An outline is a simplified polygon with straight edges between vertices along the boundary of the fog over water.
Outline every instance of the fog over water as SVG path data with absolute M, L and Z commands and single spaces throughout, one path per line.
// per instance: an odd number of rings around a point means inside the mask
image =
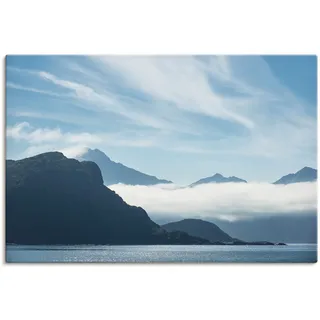
M 117 193 L 129 204 L 143 207 L 149 214 L 155 214 L 159 217 L 167 218 L 173 216 L 213 218 L 221 219 L 230 221 L 248 219 L 277 216 L 305 216 L 317 210 L 317 182 L 299 183 L 287 185 L 275 185 L 267 183 L 241 183 L 205 184 L 194 187 L 180 187 L 172 184 L 166 185 L 142 186 L 132 186 L 120 184 L 108 186 Z

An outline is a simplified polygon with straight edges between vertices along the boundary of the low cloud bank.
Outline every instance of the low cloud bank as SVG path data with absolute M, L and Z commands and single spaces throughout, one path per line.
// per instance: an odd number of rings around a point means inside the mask
M 133 186 L 120 184 L 108 186 L 118 194 L 129 204 L 143 207 L 148 213 L 166 216 L 175 215 L 180 215 L 185 218 L 192 217 L 215 218 L 229 220 L 235 220 L 266 216 L 285 215 L 304 215 L 317 210 L 317 183 L 299 183 L 287 185 L 276 185 L 265 183 L 250 183 L 246 184 L 238 183 L 228 183 L 224 184 L 205 184 L 194 187 L 181 188 L 175 185 Z

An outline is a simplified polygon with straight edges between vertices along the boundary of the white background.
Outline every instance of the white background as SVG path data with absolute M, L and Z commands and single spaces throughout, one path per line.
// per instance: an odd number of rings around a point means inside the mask
M 0 267 L 0 312 L 2 319 L 78 319 L 247 319 L 291 319 L 317 319 L 319 311 L 316 302 L 319 295 L 319 264 L 303 265 L 236 265 L 232 264 L 192 265 L 75 265 L 67 264 L 51 265 L 4 265 L 4 202 L 2 202 L 1 223 L 1 237 L 2 263 Z M 315 1 L 225 1 L 163 1 L 92 1 L 12 1 L 0 3 L 1 87 L 1 99 L 4 109 L 4 55 L 9 54 L 142 54 L 190 53 L 223 54 L 317 54 L 319 50 L 319 9 Z M 4 182 L 4 145 L 1 149 L 1 177 Z M 1 143 L 5 141 L 4 117 L 2 117 Z M 4 199 L 4 183 L 0 187 Z

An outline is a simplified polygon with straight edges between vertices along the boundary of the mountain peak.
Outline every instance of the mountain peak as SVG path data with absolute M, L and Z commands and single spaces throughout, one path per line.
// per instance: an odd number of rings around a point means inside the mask
M 305 167 L 295 173 L 304 172 L 313 172 L 318 171 L 316 169 L 309 167 L 305 166 Z
M 88 151 L 93 152 L 98 154 L 102 154 L 104 155 L 106 154 L 102 151 L 98 149 L 97 148 L 93 149 L 88 148 Z
M 286 175 L 282 177 L 278 180 L 273 183 L 275 184 L 288 184 L 304 182 L 312 182 L 317 180 L 317 170 L 306 166 L 300 170 L 295 173 L 291 173 Z
M 171 181 L 160 179 L 154 176 L 148 175 L 131 168 L 127 167 L 123 164 L 112 161 L 104 152 L 98 149 L 90 149 L 88 148 L 87 152 L 81 155 L 78 159 L 82 161 L 85 160 L 94 162 L 98 165 L 101 170 L 104 182 L 107 185 L 111 185 L 115 184 L 120 183 L 131 185 L 150 185 L 172 183 Z
M 86 148 L 87 150 L 80 156 L 83 158 L 87 160 L 95 161 L 93 160 L 95 159 L 106 160 L 111 161 L 111 159 L 102 151 L 96 148 L 94 149 Z
M 230 182 L 237 183 L 247 183 L 247 181 L 234 176 L 230 177 L 225 177 L 219 173 L 217 173 L 210 177 L 204 178 L 203 178 L 190 185 L 190 186 L 194 186 L 202 184 L 211 183 L 226 183 Z
M 61 152 L 57 151 L 52 151 L 48 152 L 42 153 L 25 159 L 42 159 L 54 161 L 64 159 L 66 159 L 65 155 Z
M 41 245 L 110 244 L 130 245 L 155 244 L 209 244 L 209 241 L 198 237 L 193 237 L 185 233 L 179 232 L 169 233 L 163 230 L 151 220 L 147 213 L 140 207 L 130 206 L 115 192 L 103 185 L 102 176 L 97 164 L 85 161 L 81 162 L 74 159 L 69 159 L 59 152 L 49 152 L 30 158 L 6 162 L 6 243 Z

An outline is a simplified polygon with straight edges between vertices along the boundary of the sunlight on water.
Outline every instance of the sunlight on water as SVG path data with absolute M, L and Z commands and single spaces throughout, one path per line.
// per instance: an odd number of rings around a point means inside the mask
M 179 246 L 112 246 L 93 246 L 89 245 L 75 246 L 33 246 L 7 245 L 6 258 L 6 262 L 118 262 L 122 263 L 127 262 L 131 263 L 164 262 L 185 262 L 190 263 L 213 262 L 317 262 L 317 244 L 293 244 L 286 246 Z

